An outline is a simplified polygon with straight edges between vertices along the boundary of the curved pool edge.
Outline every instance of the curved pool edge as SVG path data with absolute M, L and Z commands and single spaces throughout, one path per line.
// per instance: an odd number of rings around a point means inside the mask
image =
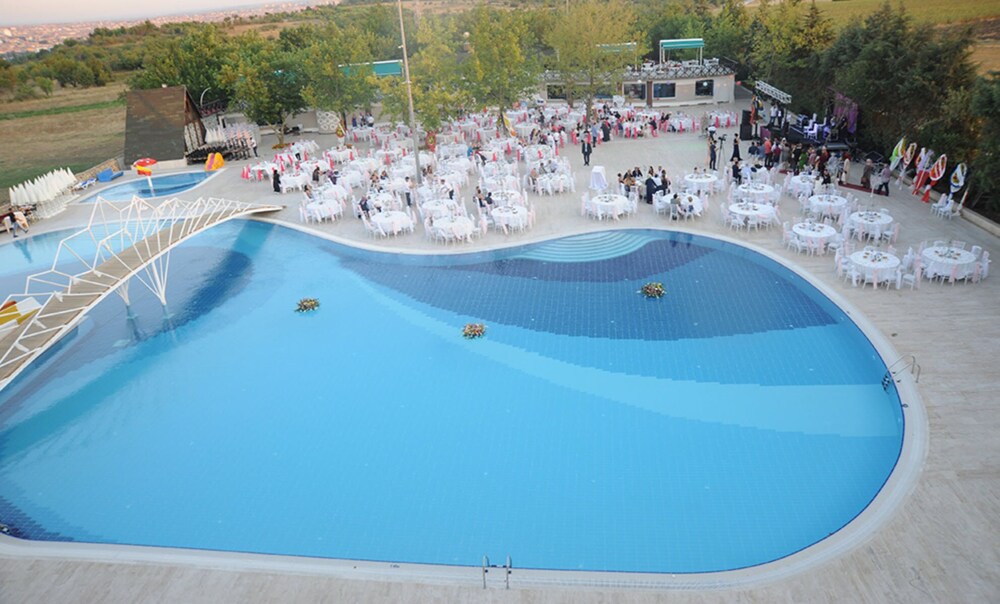
M 69 201 L 67 205 L 87 207 L 94 203 L 101 192 L 117 186 L 144 179 L 145 177 L 130 172 L 127 176 L 123 176 L 119 182 L 110 181 L 100 188 L 92 191 L 85 190 Z M 202 187 L 227 170 L 228 165 L 210 172 L 206 178 L 194 186 L 179 193 L 145 198 L 145 200 L 161 200 L 181 196 L 193 192 Z M 205 170 L 191 169 L 194 165 L 190 165 L 182 169 L 171 170 L 153 174 L 153 178 L 197 172 L 201 172 Z
M 748 588 L 776 582 L 825 564 L 859 547 L 884 528 L 915 488 L 927 455 L 929 429 L 926 412 L 916 384 L 910 373 L 901 373 L 896 385 L 904 421 L 903 443 L 893 471 L 871 502 L 848 524 L 817 543 L 772 562 L 746 568 L 708 573 L 652 573 L 518 569 L 515 560 L 512 581 L 516 587 L 607 588 L 682 590 L 702 590 Z M 9 557 L 139 564 L 174 565 L 231 571 L 276 572 L 330 576 L 348 579 L 411 581 L 423 583 L 474 585 L 482 583 L 482 572 L 479 566 L 457 566 L 334 559 L 143 546 L 31 541 L 0 535 L 0 556 Z M 802 267 L 757 245 L 725 236 L 690 230 L 645 226 L 640 229 L 614 229 L 687 232 L 744 247 L 780 264 L 805 280 L 849 316 L 875 348 L 886 367 L 901 356 L 889 340 L 858 308 Z M 377 252 L 422 255 L 460 254 L 483 251 L 479 249 L 392 249 L 334 235 L 275 218 L 253 218 L 344 245 Z M 553 236 L 492 246 L 488 249 L 514 247 L 580 234 L 563 233 Z M 582 229 L 580 233 L 603 231 L 608 229 Z

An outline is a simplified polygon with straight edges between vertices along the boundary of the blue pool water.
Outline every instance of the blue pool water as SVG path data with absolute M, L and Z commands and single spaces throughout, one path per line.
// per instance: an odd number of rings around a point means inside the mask
M 448 257 L 416 257 L 358 251 L 273 225 L 233 221 L 194 238 L 173 252 L 168 311 L 133 284 L 133 318 L 116 296 L 108 299 L 68 338 L 0 393 L 0 521 L 24 538 L 164 546 L 407 562 L 477 565 L 484 554 L 530 568 L 687 573 L 748 567 L 788 556 L 836 532 L 865 508 L 885 483 L 901 451 L 903 420 L 897 393 L 880 385 L 885 366 L 865 336 L 842 311 L 797 275 L 753 251 L 696 235 L 636 230 L 579 236 L 508 250 Z M 0 290 L 17 289 L 58 239 L 54 235 L 0 247 Z M 636 292 L 645 281 L 663 281 L 668 294 L 655 302 Z M 488 325 L 485 339 L 464 340 L 460 328 L 471 321 Z M 298 298 L 319 297 L 322 308 L 308 315 L 292 312 Z
M 129 201 L 134 196 L 146 198 L 172 196 L 189 190 L 199 185 L 212 175 L 212 173 L 200 171 L 157 176 L 151 177 L 152 183 L 152 189 L 148 178 L 142 178 L 111 186 L 97 192 L 81 201 L 86 202 L 92 202 L 101 197 L 108 201 Z

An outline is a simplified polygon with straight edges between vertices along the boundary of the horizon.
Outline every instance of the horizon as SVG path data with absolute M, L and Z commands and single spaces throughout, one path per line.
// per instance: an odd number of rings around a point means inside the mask
M 62 0 L 39 0 L 40 4 L 13 5 L 6 10 L 0 27 L 8 27 L 74 24 L 107 21 L 137 21 L 189 14 L 198 14 L 254 8 L 270 5 L 283 4 L 320 4 L 324 2 L 309 2 L 309 0 L 271 0 L 265 1 L 243 0 L 211 0 L 207 3 L 199 0 L 176 0 L 168 6 L 154 7 L 143 7 L 127 0 L 99 0 L 83 5 Z

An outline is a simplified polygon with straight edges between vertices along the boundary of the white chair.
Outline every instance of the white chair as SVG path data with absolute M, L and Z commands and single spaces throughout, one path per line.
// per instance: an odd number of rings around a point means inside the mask
M 902 275 L 901 280 L 902 283 L 909 283 L 911 291 L 914 289 L 918 289 L 922 274 L 922 271 L 920 267 L 916 267 L 912 273 L 906 273 Z

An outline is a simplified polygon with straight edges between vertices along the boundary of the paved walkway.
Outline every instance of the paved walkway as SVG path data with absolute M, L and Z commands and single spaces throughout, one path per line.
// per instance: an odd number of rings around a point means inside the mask
M 660 228 L 732 236 L 803 269 L 862 312 L 901 354 L 915 354 L 923 369 L 919 389 L 927 413 L 930 444 L 918 483 L 894 514 L 866 542 L 803 571 L 746 588 L 692 591 L 683 587 L 671 590 L 519 585 L 516 569 L 510 593 L 494 585 L 484 593 L 478 569 L 457 569 L 453 578 L 428 579 L 388 565 L 343 563 L 286 558 L 123 548 L 111 555 L 85 545 L 55 552 L 50 544 L 0 542 L 0 602 L 300 602 L 424 601 L 447 602 L 657 602 L 1000 602 L 1000 437 L 1000 385 L 995 360 L 1000 352 L 1000 278 L 994 275 L 979 285 L 922 284 L 919 291 L 856 289 L 837 280 L 831 257 L 798 255 L 781 247 L 779 230 L 734 234 L 722 227 L 716 200 L 705 217 L 690 223 L 671 222 L 642 203 L 638 215 L 616 223 L 599 223 L 580 216 L 580 198 L 589 176 L 581 170 L 576 176 L 577 194 L 534 198 L 538 215 L 535 229 L 522 234 L 490 234 L 470 244 L 444 246 L 424 239 L 421 233 L 372 242 L 359 219 L 307 227 L 339 240 L 415 253 L 453 253 L 530 242 L 568 234 L 620 227 Z M 664 165 L 671 177 L 706 163 L 705 141 L 692 134 L 672 134 L 653 139 L 615 142 L 597 147 L 591 163 L 606 165 L 609 177 L 630 166 Z M 932 217 L 926 205 L 893 187 L 890 199 L 875 198 L 875 207 L 887 207 L 903 227 L 897 247 L 903 250 L 925 239 L 957 239 L 1000 253 L 1000 240 L 963 220 L 948 221 Z M 196 193 L 254 202 L 290 205 L 273 219 L 298 226 L 298 194 L 274 195 L 267 183 L 251 184 L 239 179 L 240 161 Z M 37 227 L 39 231 L 78 225 L 89 210 L 77 207 Z M 799 204 L 786 197 L 781 203 L 784 219 L 794 219 Z M 578 149 L 565 149 L 575 168 L 582 164 Z M 326 137 L 315 137 L 324 147 L 332 143 Z

